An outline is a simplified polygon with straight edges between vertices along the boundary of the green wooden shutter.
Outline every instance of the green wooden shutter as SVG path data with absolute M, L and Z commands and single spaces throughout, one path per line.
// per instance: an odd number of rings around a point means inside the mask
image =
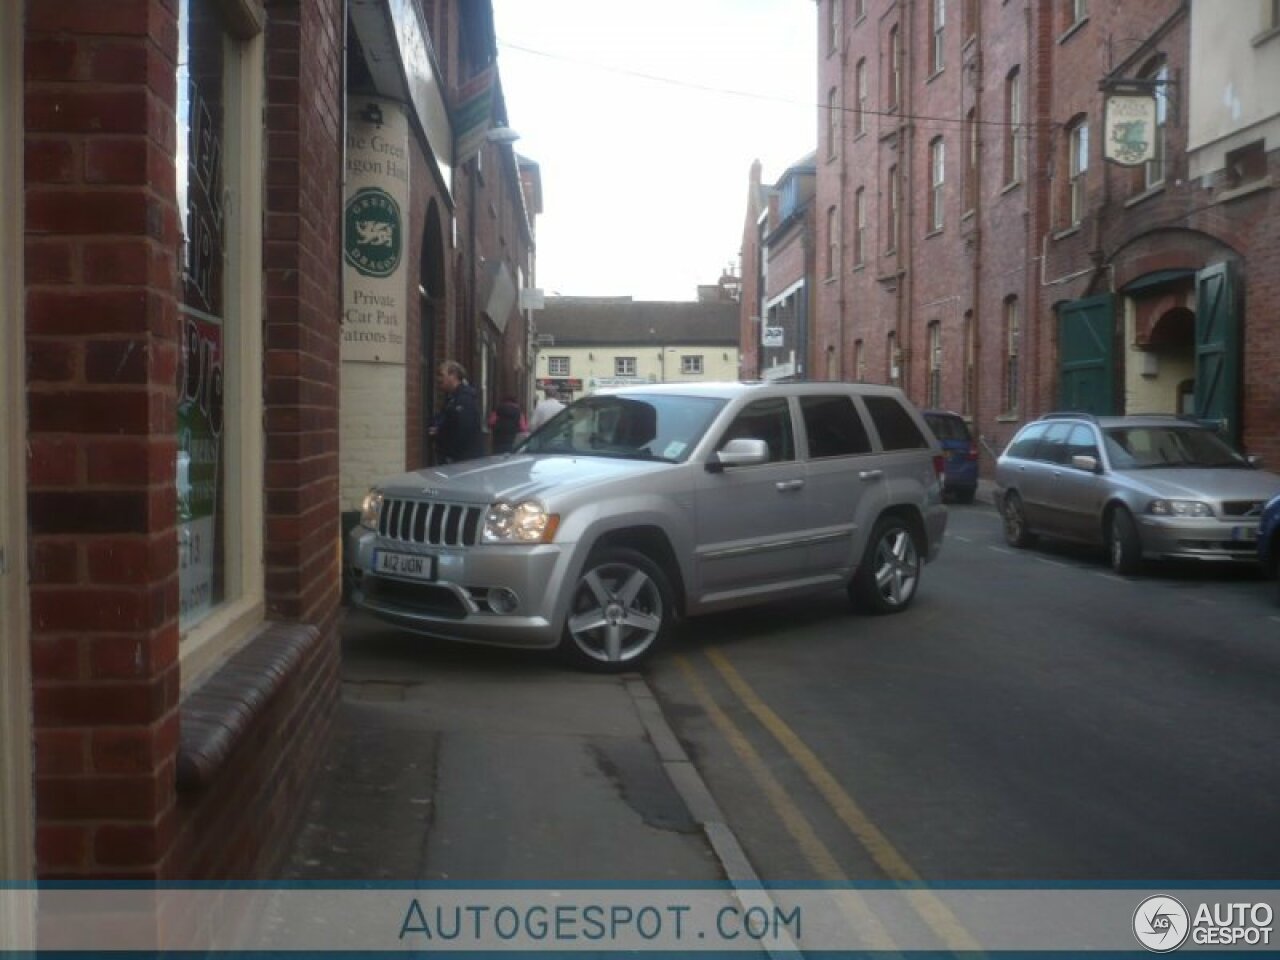
M 1115 329 L 1113 295 L 1105 294 L 1062 304 L 1058 309 L 1059 319 L 1060 409 L 1104 415 L 1116 414 L 1115 368 L 1114 357 Z
M 1195 327 L 1195 370 L 1194 409 L 1197 418 L 1216 423 L 1227 437 L 1233 441 L 1239 440 L 1240 378 L 1240 348 L 1235 276 L 1232 263 L 1220 263 L 1199 271 L 1196 278 L 1197 303 Z

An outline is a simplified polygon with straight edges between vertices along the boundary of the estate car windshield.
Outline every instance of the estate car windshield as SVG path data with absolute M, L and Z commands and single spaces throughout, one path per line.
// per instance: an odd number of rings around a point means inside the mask
M 726 401 L 722 399 L 673 395 L 648 395 L 605 394 L 591 396 L 578 401 L 562 411 L 525 441 L 518 452 L 682 462 L 686 459 Z
M 1115 427 L 1104 430 L 1106 446 L 1112 466 L 1118 469 L 1138 469 L 1179 467 L 1202 468 L 1249 468 L 1248 461 L 1209 430 L 1182 427 L 1144 426 L 1140 427 Z

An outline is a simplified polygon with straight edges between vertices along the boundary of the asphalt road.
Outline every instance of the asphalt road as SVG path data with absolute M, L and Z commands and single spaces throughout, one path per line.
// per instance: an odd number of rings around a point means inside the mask
M 667 715 L 763 879 L 774 881 L 1273 881 L 1280 878 L 1280 612 L 1274 605 L 1274 587 L 1248 571 L 1163 566 L 1139 578 L 1116 578 L 1094 552 L 1048 546 L 1017 552 L 1004 545 L 996 512 L 979 504 L 953 508 L 943 556 L 927 570 L 915 607 L 899 616 L 869 617 L 852 613 L 841 594 L 695 621 L 645 672 Z

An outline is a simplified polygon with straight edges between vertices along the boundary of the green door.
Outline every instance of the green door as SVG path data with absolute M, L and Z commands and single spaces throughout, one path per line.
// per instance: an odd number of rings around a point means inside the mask
M 1116 413 L 1114 362 L 1115 329 L 1113 295 L 1106 294 L 1065 303 L 1059 307 L 1060 409 L 1106 415 Z
M 1217 423 L 1228 438 L 1234 442 L 1239 441 L 1240 379 L 1239 331 L 1236 286 L 1232 263 L 1223 263 L 1208 267 L 1198 273 L 1196 281 L 1197 301 L 1195 328 L 1195 369 L 1194 410 L 1197 418 Z

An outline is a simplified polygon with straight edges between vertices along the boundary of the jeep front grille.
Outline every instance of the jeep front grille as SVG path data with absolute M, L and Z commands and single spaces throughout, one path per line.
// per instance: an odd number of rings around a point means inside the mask
M 477 543 L 484 514 L 483 508 L 468 505 L 386 498 L 382 504 L 378 526 L 379 535 L 388 539 L 409 543 L 436 546 L 470 546 Z

